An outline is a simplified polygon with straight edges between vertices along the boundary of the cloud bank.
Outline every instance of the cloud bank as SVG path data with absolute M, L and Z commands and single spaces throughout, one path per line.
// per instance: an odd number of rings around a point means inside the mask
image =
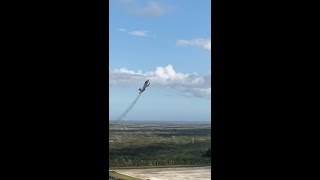
M 116 86 L 121 86 L 140 85 L 144 83 L 146 79 L 150 79 L 152 86 L 159 87 L 167 87 L 177 89 L 179 95 L 187 96 L 191 97 L 210 98 L 211 96 L 211 74 L 204 76 L 200 76 L 195 73 L 186 73 L 176 72 L 170 64 L 165 67 L 157 67 L 154 71 L 144 72 L 140 70 L 136 71 L 126 69 L 128 68 L 113 69 L 109 68 L 109 87 Z
M 193 46 L 200 47 L 207 50 L 211 52 L 211 39 L 206 39 L 196 38 L 198 39 L 186 40 L 179 40 L 175 43 L 179 46 Z

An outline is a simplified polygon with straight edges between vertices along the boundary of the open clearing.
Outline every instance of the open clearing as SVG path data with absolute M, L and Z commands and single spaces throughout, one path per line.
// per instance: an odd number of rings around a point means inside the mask
M 211 166 L 207 166 L 205 167 L 193 167 L 173 168 L 160 168 L 140 169 L 120 169 L 114 170 L 117 172 L 125 175 L 134 177 L 139 178 L 145 180 L 147 179 L 152 180 L 194 180 L 192 179 L 210 180 L 211 178 Z

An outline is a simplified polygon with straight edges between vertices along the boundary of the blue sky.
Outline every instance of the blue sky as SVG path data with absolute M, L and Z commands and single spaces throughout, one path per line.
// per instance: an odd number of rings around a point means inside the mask
M 123 120 L 135 120 L 174 121 L 186 120 L 193 121 L 209 121 L 211 117 L 210 103 L 211 93 L 211 1 L 209 0 L 109 0 L 109 75 L 110 79 L 109 86 L 109 108 L 110 120 L 115 120 L 128 107 L 138 94 L 137 89 L 142 86 L 145 80 L 150 79 L 151 84 L 142 95 L 134 107 Z

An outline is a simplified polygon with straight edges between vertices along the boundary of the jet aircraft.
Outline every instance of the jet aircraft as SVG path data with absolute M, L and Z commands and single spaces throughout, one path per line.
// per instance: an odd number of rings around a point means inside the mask
M 139 94 L 140 94 L 146 90 L 144 89 L 150 85 L 149 80 L 149 79 L 145 82 L 143 87 L 138 89 L 140 91 Z

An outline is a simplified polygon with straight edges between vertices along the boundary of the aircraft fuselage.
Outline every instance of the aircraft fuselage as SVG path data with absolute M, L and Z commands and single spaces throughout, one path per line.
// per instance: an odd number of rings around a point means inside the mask
M 139 94 L 140 94 L 145 91 L 146 87 L 148 87 L 150 84 L 148 79 L 146 82 L 145 82 L 143 87 L 138 89 L 140 91 Z

